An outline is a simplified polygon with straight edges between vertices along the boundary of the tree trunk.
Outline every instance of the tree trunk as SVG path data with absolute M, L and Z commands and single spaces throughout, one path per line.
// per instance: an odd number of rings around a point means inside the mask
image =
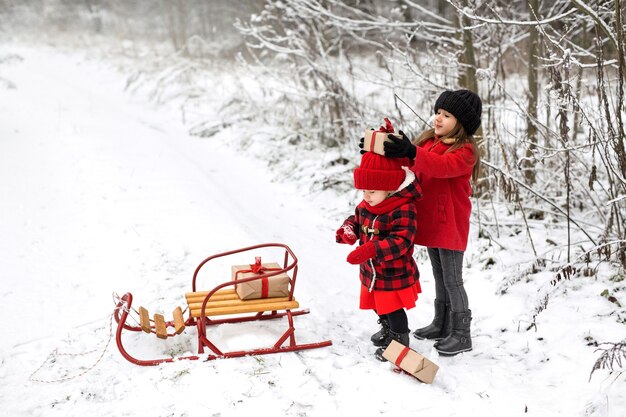
M 618 133 L 615 148 L 617 157 L 619 161 L 619 166 L 622 178 L 626 178 L 626 154 L 624 118 L 624 82 L 626 79 L 626 67 L 623 22 L 621 0 L 615 0 L 615 25 L 617 44 L 616 46 L 620 71 L 619 72 L 617 101 L 615 110 L 616 116 Z
M 464 71 L 461 72 L 459 79 L 459 85 L 468 89 L 474 92 L 478 92 L 476 76 L 476 63 L 472 33 L 469 29 L 464 29 L 470 25 L 470 19 L 464 15 L 459 15 L 459 27 L 462 39 L 463 47 L 463 53 L 461 56 L 461 63 L 465 66 Z M 462 7 L 469 7 L 469 0 L 462 0 Z
M 445 0 L 438 0 L 437 5 L 438 14 L 445 17 L 446 15 L 445 13 L 447 9 L 447 1 Z
M 533 151 L 536 147 L 537 143 L 537 130 L 536 123 L 537 119 L 538 89 L 538 57 L 540 53 L 539 42 L 539 32 L 537 27 L 531 25 L 528 44 L 528 70 L 527 79 L 528 83 L 527 130 L 527 137 L 528 145 L 526 149 L 525 158 L 523 165 L 525 179 L 527 183 L 534 184 L 535 180 L 535 175 L 534 164 L 532 163 L 533 155 Z M 540 6 L 539 0 L 529 0 L 529 21 L 537 20 Z

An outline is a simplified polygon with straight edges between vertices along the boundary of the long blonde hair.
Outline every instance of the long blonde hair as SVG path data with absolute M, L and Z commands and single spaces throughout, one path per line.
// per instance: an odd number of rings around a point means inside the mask
M 447 139 L 453 139 L 454 143 L 443 153 L 452 152 L 463 147 L 468 143 L 472 145 L 475 158 L 475 161 L 471 177 L 473 182 L 476 183 L 480 173 L 480 150 L 474 137 L 466 132 L 462 124 L 457 121 L 455 126 L 445 137 L 439 138 L 445 143 Z M 431 128 L 424 131 L 416 138 L 413 141 L 413 145 L 420 146 L 426 141 L 435 137 L 435 129 Z

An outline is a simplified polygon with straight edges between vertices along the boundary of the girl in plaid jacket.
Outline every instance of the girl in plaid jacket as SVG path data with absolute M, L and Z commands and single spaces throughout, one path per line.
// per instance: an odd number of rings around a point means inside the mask
M 414 174 L 406 167 L 408 160 L 387 158 L 371 152 L 367 152 L 363 154 L 360 166 L 354 172 L 355 187 L 363 191 L 364 199 L 355 209 L 355 214 L 348 217 L 336 233 L 336 242 L 353 245 L 359 239 L 360 246 L 348 255 L 347 262 L 360 265 L 360 276 L 361 284 L 360 309 L 373 309 L 379 317 L 381 329 L 371 337 L 373 344 L 378 347 L 375 357 L 384 362 L 382 353 L 391 341 L 395 340 L 407 346 L 409 345 L 409 334 L 408 321 L 405 309 L 413 308 L 420 292 L 419 272 L 412 255 L 417 226 L 417 215 L 414 200 L 420 197 L 420 189 Z

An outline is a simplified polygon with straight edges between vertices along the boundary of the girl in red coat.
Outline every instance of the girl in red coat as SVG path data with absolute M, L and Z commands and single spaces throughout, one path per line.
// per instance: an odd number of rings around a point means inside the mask
M 361 286 L 360 309 L 373 309 L 378 315 L 382 329 L 371 337 L 371 341 L 377 346 L 376 357 L 383 362 L 382 352 L 393 339 L 409 347 L 409 329 L 405 309 L 413 308 L 420 292 L 419 273 L 412 255 L 416 236 L 417 220 L 415 201 L 421 194 L 414 174 L 406 167 L 408 160 L 386 158 L 374 153 L 368 152 L 363 154 L 360 166 L 354 172 L 354 181 L 356 189 L 363 190 L 363 201 L 355 208 L 355 214 L 347 218 L 336 233 L 336 242 L 353 245 L 358 239 L 361 245 L 348 255 L 347 260 L 350 264 L 360 265 L 360 274 Z
M 427 247 L 434 275 L 436 293 L 434 318 L 431 324 L 414 332 L 415 338 L 439 340 L 434 346 L 441 355 L 453 355 L 473 349 L 470 334 L 471 312 L 462 277 L 463 255 L 467 245 L 471 207 L 470 197 L 471 193 L 470 178 L 476 179 L 479 166 L 479 153 L 473 135 L 480 126 L 482 103 L 478 95 L 468 90 L 444 91 L 435 102 L 434 128 L 423 132 L 413 143 L 400 131 L 401 139 L 389 134 L 392 143 L 385 143 L 385 155 L 389 157 L 407 157 L 414 160 L 410 169 L 416 174 L 422 189 L 423 196 L 416 204 L 419 213 L 415 243 Z

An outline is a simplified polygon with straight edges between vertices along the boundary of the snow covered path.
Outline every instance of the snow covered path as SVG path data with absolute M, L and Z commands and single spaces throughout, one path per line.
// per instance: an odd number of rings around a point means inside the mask
M 0 414 L 13 416 L 86 415 L 94 416 L 277 415 L 417 415 L 459 416 L 495 414 L 515 416 L 623 415 L 624 394 L 607 407 L 600 392 L 601 382 L 587 383 L 592 349 L 577 342 L 584 330 L 610 334 L 616 327 L 597 331 L 592 316 L 578 329 L 562 328 L 559 317 L 541 327 L 539 333 L 515 331 L 530 294 L 513 288 L 507 298 L 495 296 L 499 273 L 468 269 L 468 292 L 475 307 L 475 351 L 455 358 L 438 358 L 430 342 L 411 341 L 413 347 L 442 366 L 434 385 L 423 385 L 373 359 L 369 335 L 377 329 L 372 313 L 359 311 L 357 269 L 343 262 L 350 248 L 334 244 L 334 226 L 320 209 L 325 202 L 308 200 L 294 185 L 273 183 L 264 166 L 226 145 L 236 130 L 227 130 L 207 141 L 189 136 L 175 115 L 124 93 L 124 78 L 100 63 L 42 50 L 18 48 L 15 55 L 5 55 L 0 66 L 0 77 L 11 81 L 16 88 L 0 87 L 0 298 L 6 318 L 0 323 Z M 113 292 L 133 292 L 136 304 L 167 313 L 182 303 L 196 265 L 208 255 L 273 240 L 288 244 L 299 258 L 298 300 L 313 313 L 296 318 L 296 335 L 302 343 L 333 339 L 333 347 L 303 352 L 207 362 L 182 362 L 149 369 L 130 365 L 111 344 L 100 363 L 87 374 L 72 379 L 96 361 L 108 337 Z M 163 342 L 143 334 L 127 337 L 130 351 L 148 357 L 195 352 L 194 328 L 181 337 Z M 276 334 L 276 322 L 253 325 L 222 325 L 215 331 L 230 347 L 253 345 Z M 424 293 L 409 318 L 412 329 L 430 319 L 433 292 L 428 265 L 421 264 Z M 75 357 L 58 357 L 34 375 L 38 379 L 72 378 L 64 383 L 33 382 L 28 378 L 57 347 L 60 352 L 86 354 Z M 572 300 L 553 312 L 572 315 Z M 571 344 L 568 352 L 559 351 L 564 343 Z M 588 309 L 601 310 L 593 301 Z M 582 313 L 574 319 L 585 321 Z

